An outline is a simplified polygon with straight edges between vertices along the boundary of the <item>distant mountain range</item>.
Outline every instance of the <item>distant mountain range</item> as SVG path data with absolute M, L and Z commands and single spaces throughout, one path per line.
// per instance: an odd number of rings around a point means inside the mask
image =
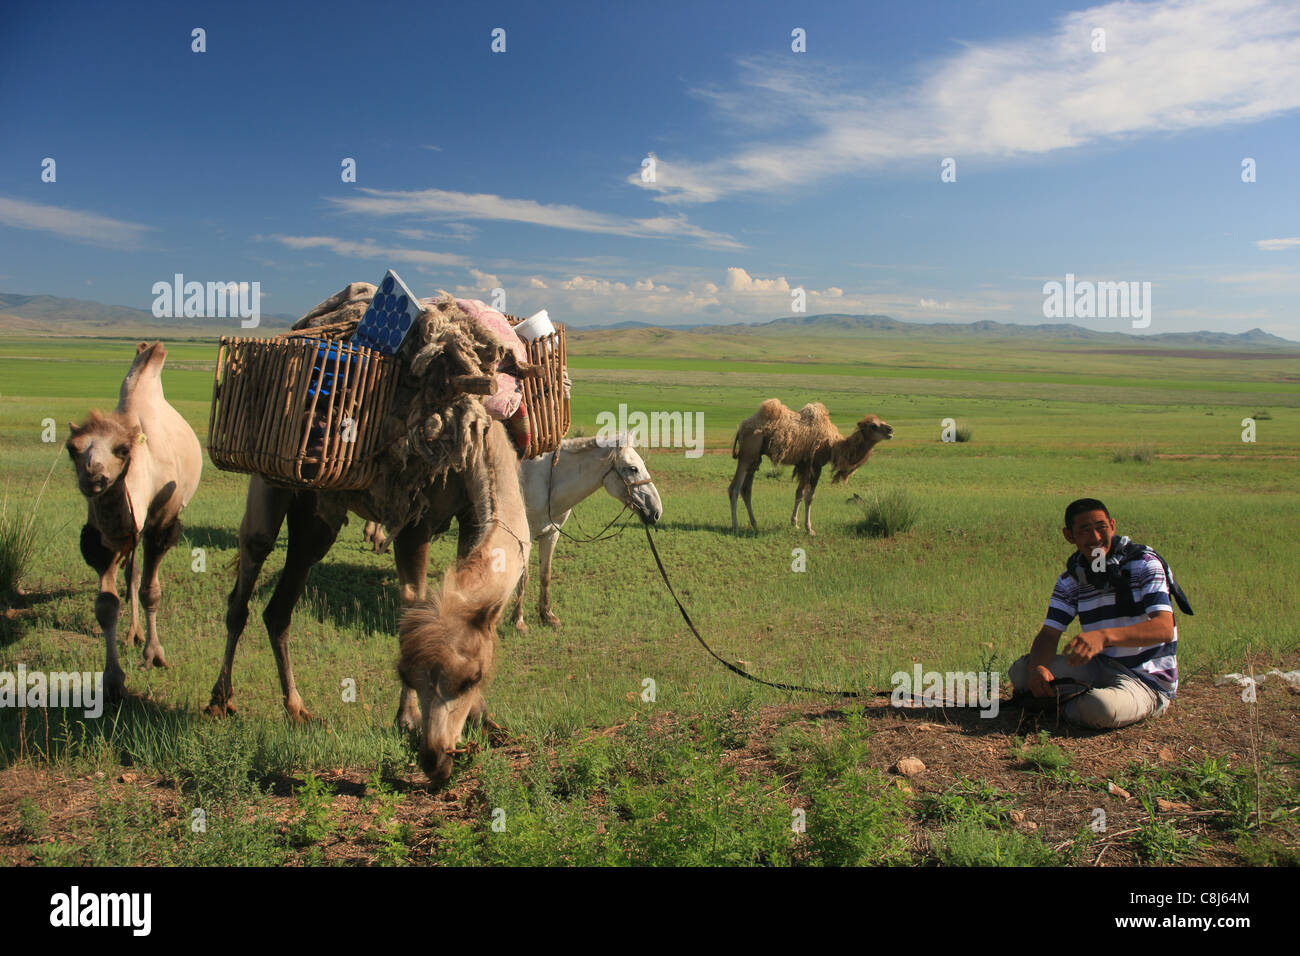
M 0 331 L 23 332 L 58 335 L 112 335 L 159 334 L 177 330 L 191 334 L 258 335 L 266 328 L 272 332 L 289 328 L 296 319 L 262 313 L 257 329 L 242 329 L 238 318 L 213 319 L 203 318 L 160 319 L 154 316 L 151 311 L 84 300 L 42 295 L 23 295 L 0 293 Z
M 625 322 L 602 326 L 571 326 L 575 332 L 655 328 L 704 334 L 746 334 L 777 335 L 794 333 L 839 336 L 878 333 L 905 334 L 911 336 L 969 336 L 987 339 L 1031 339 L 1139 346 L 1179 346 L 1300 349 L 1300 344 L 1257 329 L 1241 333 L 1197 332 L 1134 335 L 1126 332 L 1102 332 L 1064 323 L 1029 325 L 983 321 L 968 323 L 921 323 L 900 321 L 885 315 L 833 314 L 784 317 L 764 322 L 713 325 Z M 238 319 L 156 318 L 150 311 L 54 296 L 0 293 L 0 332 L 60 335 L 160 335 L 180 331 L 188 335 L 265 335 L 288 329 L 297 317 L 263 314 L 258 329 L 241 330 Z
M 1194 346 L 1300 348 L 1300 342 L 1294 342 L 1256 328 L 1242 333 L 1201 332 L 1142 334 L 1096 331 L 1065 323 L 1027 325 L 983 320 L 970 323 L 922 323 L 901 321 L 885 315 L 816 314 L 805 316 L 790 316 L 764 322 L 720 325 L 673 325 L 638 322 L 624 322 L 605 326 L 585 327 L 581 331 L 593 331 L 653 328 L 708 334 L 733 334 L 738 332 L 779 335 L 798 331 L 808 334 L 845 335 L 876 333 L 946 336 L 963 335 L 991 339 L 1000 338 L 1070 340 L 1100 344 Z

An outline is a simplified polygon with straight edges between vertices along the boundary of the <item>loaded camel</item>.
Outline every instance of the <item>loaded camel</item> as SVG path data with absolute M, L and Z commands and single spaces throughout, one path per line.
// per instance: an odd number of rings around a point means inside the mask
M 403 679 L 396 722 L 405 729 L 420 732 L 421 763 L 436 786 L 450 778 L 452 754 L 467 718 L 486 719 L 483 691 L 491 671 L 496 625 L 528 559 L 530 537 L 519 482 L 517 453 L 501 422 L 491 418 L 476 396 L 489 390 L 462 388 L 474 375 L 454 376 L 449 369 L 481 369 L 485 353 L 494 363 L 500 345 L 461 317 L 435 329 L 430 318 L 430 337 L 412 361 L 410 421 L 419 422 L 397 444 L 412 450 L 407 462 L 422 483 L 408 489 L 408 472 L 389 465 L 368 489 L 357 491 L 296 490 L 274 485 L 258 475 L 251 476 L 239 536 L 238 574 L 227 603 L 225 656 L 207 710 L 212 717 L 234 713 L 232 670 L 235 652 L 249 614 L 249 603 L 260 571 L 286 521 L 289 538 L 284 568 L 262 616 L 277 665 L 287 716 L 296 723 L 312 719 L 294 682 L 288 643 L 291 614 L 305 587 L 309 570 L 327 554 L 351 510 L 366 520 L 391 524 L 399 529 L 392 539 L 402 603 L 400 675 Z M 436 597 L 429 599 L 425 590 L 429 541 L 449 528 L 454 518 L 459 526 L 457 566 L 446 574 Z M 346 317 L 367 302 L 375 287 L 356 282 L 300 320 L 296 327 L 311 329 L 311 322 Z M 419 463 L 447 452 L 447 466 L 427 473 Z M 391 506 L 398 497 L 410 505 L 395 521 Z M 427 438 L 431 421 L 446 426 L 438 436 Z
M 120 608 L 116 585 L 118 566 L 125 560 L 132 618 L 128 638 L 133 644 L 144 641 L 142 667 L 168 667 L 155 622 L 163 590 L 158 576 L 161 559 L 179 540 L 182 528 L 179 515 L 192 499 L 199 482 L 202 465 L 201 445 L 190 425 L 165 401 L 160 377 L 167 353 L 160 341 L 150 346 L 140 343 L 134 360 L 122 384 L 117 408 L 107 416 L 93 409 L 84 425 L 71 424 L 66 448 L 75 466 L 78 488 L 87 500 L 88 514 L 79 543 L 83 559 L 99 574 L 99 592 L 95 604 L 96 619 L 103 631 L 106 647 L 105 682 L 109 700 L 120 701 L 125 695 L 125 676 L 118 658 L 116 632 Z M 142 637 L 138 617 L 140 603 L 144 603 L 147 635 Z M 136 547 L 143 540 L 143 569 L 135 567 Z
M 804 504 L 804 528 L 810 536 L 814 535 L 810 516 L 812 499 L 823 468 L 828 462 L 833 468 L 832 483 L 843 482 L 868 459 L 877 442 L 893 438 L 893 427 L 873 414 L 863 416 L 849 436 L 843 437 L 831 422 L 825 406 L 820 403 L 810 403 L 797 412 L 785 407 L 777 398 L 764 401 L 756 413 L 742 422 L 733 441 L 732 455 L 738 462 L 729 490 L 733 533 L 737 532 L 737 497 L 742 494 L 752 529 L 757 529 L 751 502 L 753 478 L 764 454 L 776 465 L 793 464 L 797 485 L 791 525 L 796 527 L 800 501 Z

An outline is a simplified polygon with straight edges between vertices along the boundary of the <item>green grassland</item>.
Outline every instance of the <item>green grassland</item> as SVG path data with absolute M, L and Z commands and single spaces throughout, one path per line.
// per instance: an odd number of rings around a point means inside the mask
M 642 451 L 665 505 L 655 539 L 679 593 L 707 639 L 722 656 L 780 680 L 836 687 L 887 687 L 894 670 L 1003 670 L 1026 650 L 1069 549 L 1058 531 L 1065 503 L 1084 494 L 1104 499 L 1122 532 L 1161 550 L 1198 612 L 1179 619 L 1181 677 L 1198 682 L 1239 667 L 1247 652 L 1277 661 L 1300 646 L 1300 485 L 1300 364 L 1292 357 L 1244 358 L 1228 353 L 1123 355 L 1084 345 L 1029 346 L 1008 342 L 682 334 L 574 333 L 569 342 L 574 434 L 595 434 L 599 414 L 629 410 L 703 413 L 706 454 L 689 458 L 681 447 Z M 101 722 L 61 714 L 59 728 L 40 728 L 0 711 L 0 764 L 105 769 L 126 763 L 166 775 L 212 747 L 217 732 L 255 741 L 260 771 L 308 775 L 333 766 L 370 768 L 414 779 L 409 741 L 394 729 L 397 598 L 392 558 L 366 552 L 356 518 L 312 575 L 291 629 L 295 676 L 318 725 L 297 729 L 283 723 L 276 671 L 259 615 L 283 561 L 283 539 L 267 564 L 235 665 L 239 731 L 216 731 L 199 715 L 218 671 L 246 477 L 217 471 L 206 459 L 202 484 L 185 517 L 185 538 L 164 562 L 160 629 L 171 669 L 127 672 L 132 701 Z M 572 743 L 602 729 L 667 712 L 683 722 L 792 701 L 791 695 L 741 684 L 698 649 L 664 590 L 638 526 L 596 545 L 561 541 L 555 564 L 554 608 L 563 626 L 544 628 L 529 605 L 526 637 L 502 624 L 492 713 L 514 736 L 551 747 L 580 780 L 543 807 L 525 801 L 492 749 L 464 762 L 540 828 L 577 833 L 592 794 L 618 789 L 608 760 Z M 94 581 L 76 546 L 85 512 L 61 441 L 89 407 L 111 408 L 135 347 L 129 340 L 12 338 L 0 338 L 0 489 L 10 510 L 30 508 L 49 468 L 54 475 L 38 506 L 42 545 L 23 583 L 32 598 L 30 613 L 0 623 L 0 669 L 97 670 L 104 654 L 93 613 Z M 732 536 L 727 495 L 734 427 L 769 396 L 795 406 L 821 400 L 842 430 L 870 411 L 889 421 L 897 432 L 845 486 L 819 486 L 812 540 L 788 525 L 794 492 L 787 467 L 777 478 L 765 463 L 754 485 L 758 532 Z M 165 393 L 205 441 L 215 345 L 197 340 L 169 342 Z M 854 533 L 862 511 L 851 495 L 902 488 L 920 509 L 914 528 L 894 538 L 872 539 Z M 846 823 L 876 812 L 842 789 L 855 772 L 851 749 L 869 743 L 841 740 L 833 784 L 815 790 Z M 436 843 L 448 860 L 498 861 L 470 830 L 451 829 Z M 819 862 L 905 862 L 895 843 L 864 823 L 885 848 L 862 855 L 826 849 Z M 771 801 L 720 771 L 708 786 L 742 795 L 737 812 L 762 814 Z M 583 527 L 599 530 L 619 509 L 603 493 L 578 508 Z M 574 856 L 506 857 L 499 862 L 619 862 L 604 844 Z M 939 440 L 944 418 L 973 428 L 972 442 Z M 1114 454 L 1141 444 L 1154 445 L 1155 460 L 1116 462 Z M 431 574 L 452 562 L 454 539 L 431 547 Z M 752 847 L 708 862 L 770 862 Z M 896 798 L 875 780 L 857 788 L 885 806 Z M 1242 441 L 1243 419 L 1261 412 L 1253 444 Z M 652 846 L 657 838 L 633 827 L 626 846 Z M 687 761 L 692 743 L 682 738 L 662 752 Z M 57 422 L 57 442 L 42 442 L 43 420 Z M 345 703 L 339 687 L 354 679 L 358 701 Z M 647 677 L 658 689 L 653 704 L 640 699 Z M 807 570 L 792 570 L 802 548 Z

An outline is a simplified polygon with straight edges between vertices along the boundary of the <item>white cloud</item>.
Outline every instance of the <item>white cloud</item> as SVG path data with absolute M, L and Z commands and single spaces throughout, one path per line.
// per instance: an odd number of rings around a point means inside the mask
M 751 277 L 745 269 L 737 267 L 728 267 L 725 289 L 732 292 L 790 292 L 789 284 L 785 277 L 774 279 L 759 279 Z
M 965 44 L 959 53 L 920 66 L 920 80 L 908 85 L 852 93 L 826 71 L 816 73 L 804 64 L 781 68 L 768 59 L 741 60 L 743 88 L 708 96 L 728 118 L 775 113 L 790 118 L 775 138 L 748 144 L 731 155 L 707 161 L 659 157 L 655 183 L 643 183 L 637 170 L 626 181 L 669 203 L 710 202 L 734 193 L 776 191 L 893 162 L 933 163 L 936 175 L 942 157 L 998 159 L 1047 153 L 1116 139 L 1253 121 L 1300 109 L 1300 6 L 1292 0 L 1164 0 L 1152 3 L 1114 2 L 1061 16 L 1050 30 L 1013 39 Z M 1107 53 L 1091 51 L 1091 33 L 1096 26 L 1106 30 Z
M 545 280 L 538 276 L 532 276 L 529 280 L 529 288 L 536 289 L 548 289 L 549 287 Z
M 624 282 L 613 282 L 603 279 L 586 278 L 581 276 L 576 276 L 571 279 L 563 281 L 559 285 L 560 290 L 592 292 L 604 295 L 615 293 L 626 293 L 629 287 Z
M 474 267 L 469 270 L 471 276 L 477 284 L 478 289 L 490 290 L 503 286 L 501 280 L 495 275 L 483 272 Z
M 428 266 L 468 266 L 468 262 L 462 256 L 411 249 L 382 246 L 367 238 L 360 241 L 348 240 L 325 236 L 297 236 L 271 235 L 270 238 L 292 249 L 325 248 L 340 256 L 372 259 L 379 258 L 401 262 L 410 262 Z
M 1263 251 L 1280 251 L 1295 247 L 1300 246 L 1300 237 L 1294 238 L 1283 238 L 1259 240 L 1256 243 L 1257 248 Z
M 665 238 L 688 239 L 706 247 L 724 249 L 741 249 L 743 245 L 727 235 L 706 230 L 689 222 L 683 214 L 640 219 L 610 215 L 567 205 L 539 203 L 533 200 L 508 198 L 490 194 L 472 194 L 433 189 L 414 191 L 391 191 L 363 188 L 365 195 L 341 198 L 326 197 L 347 212 L 375 216 L 411 216 L 435 219 L 460 219 L 517 222 L 573 231 L 638 238 Z
M 65 238 L 99 245 L 129 248 L 137 246 L 145 233 L 151 231 L 153 227 L 105 217 L 92 213 L 0 197 L 0 224 L 16 228 L 47 232 Z

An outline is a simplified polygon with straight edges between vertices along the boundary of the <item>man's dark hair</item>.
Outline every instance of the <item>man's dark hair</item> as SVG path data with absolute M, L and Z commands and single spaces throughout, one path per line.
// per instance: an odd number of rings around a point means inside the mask
M 1099 510 L 1105 513 L 1108 519 L 1112 517 L 1106 507 L 1100 500 L 1092 498 L 1081 498 L 1070 503 L 1067 507 L 1065 513 L 1065 527 L 1073 530 L 1073 519 L 1080 514 Z

